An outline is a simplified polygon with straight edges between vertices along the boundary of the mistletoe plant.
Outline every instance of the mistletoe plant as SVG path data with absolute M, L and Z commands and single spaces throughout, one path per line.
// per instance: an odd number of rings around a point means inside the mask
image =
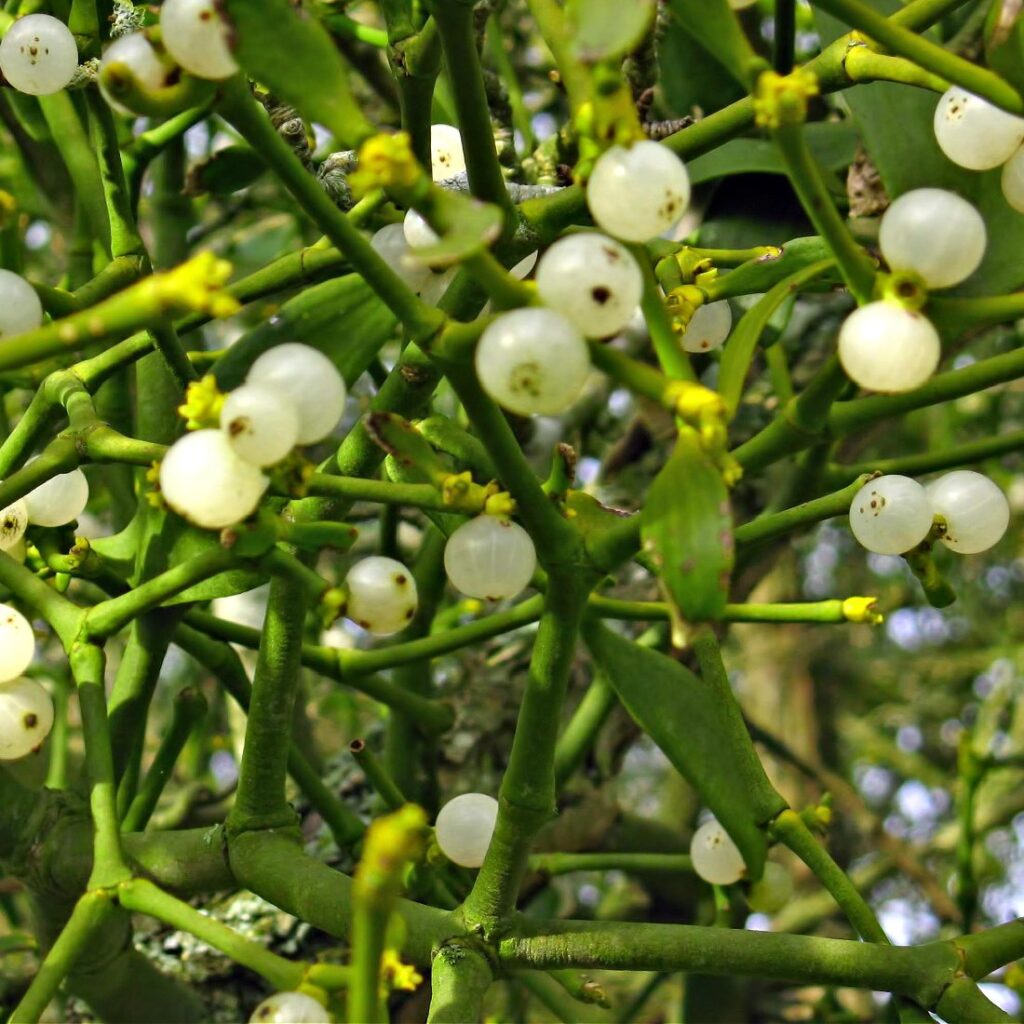
M 588 971 L 737 976 L 891 993 L 890 1019 L 1004 1020 L 977 983 L 1024 955 L 1024 921 L 974 930 L 973 797 L 987 760 L 967 747 L 951 936 L 917 946 L 892 946 L 863 893 L 827 852 L 830 801 L 792 807 L 766 774 L 722 659 L 730 623 L 879 623 L 874 596 L 773 604 L 746 600 L 798 531 L 838 516 L 870 553 L 902 557 L 935 607 L 955 601 L 945 549 L 976 558 L 1005 534 L 1010 505 L 990 477 L 961 467 L 1020 449 L 1020 431 L 907 455 L 884 433 L 876 462 L 852 464 L 845 454 L 912 411 L 943 405 L 1024 376 L 1024 349 L 985 355 L 985 330 L 1024 316 L 1018 210 L 1024 210 L 1024 21 L 1007 2 L 814 0 L 821 48 L 808 38 L 810 10 L 792 0 L 732 6 L 724 0 L 529 0 L 517 3 L 175 0 L 135 7 L 123 0 L 8 0 L 0 16 L 4 153 L 0 169 L 0 382 L 4 397 L 0 473 L 0 839 L 8 932 L 31 903 L 40 963 L 9 1019 L 34 1022 L 69 993 L 108 1021 L 199 1021 L 208 1011 L 179 976 L 132 943 L 143 914 L 220 951 L 276 991 L 253 1012 L 258 1021 L 383 1021 L 405 988 L 431 994 L 407 1011 L 437 1022 L 479 1020 L 496 981 L 537 994 L 563 1017 L 593 1017 L 605 995 Z M 710 812 L 685 850 L 580 849 L 550 827 L 620 704 Z M 438 752 L 454 722 L 437 659 L 524 635 L 533 646 L 524 688 L 496 695 L 516 726 L 500 739 L 500 787 L 466 772 L 440 785 Z M 690 205 L 729 151 L 784 175 L 814 233 L 793 239 L 764 223 L 755 245 L 709 248 Z M 551 879 L 579 869 L 693 878 L 686 924 L 558 917 Z M 628 438 L 603 451 L 598 428 L 608 397 L 641 405 L 663 426 L 644 435 L 657 472 L 613 505 L 576 473 L 577 455 L 630 462 Z M 351 752 L 375 796 L 360 799 L 326 772 L 307 717 L 304 672 L 363 696 Z M 679 32 L 735 99 L 696 119 L 659 120 L 658 47 Z M 848 920 L 849 938 L 743 929 L 743 905 L 774 913 L 788 902 L 792 879 L 771 849 L 803 862 Z M 204 910 L 213 893 L 246 889 L 338 941 L 285 955 Z M 245 712 L 237 784 L 214 821 L 195 816 L 213 734 L 202 723 L 227 693 Z M 822 133 L 854 119 L 891 195 L 882 221 L 849 216 L 833 170 L 869 161 L 822 149 Z M 915 119 L 928 125 L 925 157 L 871 128 L 861 100 L 882 87 L 900 133 Z M 224 618 L 218 600 L 270 584 L 260 628 Z M 823 346 L 789 329 L 815 302 L 843 312 Z M 201 667 L 200 686 L 165 698 L 171 645 Z M 336 844 L 332 864 L 306 842 L 315 816 Z M 232 237 L 277 226 L 270 252 Z M 930 870 L 879 832 L 919 882 Z M 185 808 L 168 827 L 146 826 L 168 801 Z M 583 672 L 590 688 L 571 711 L 569 676 Z M 539 142 L 538 106 L 562 120 Z

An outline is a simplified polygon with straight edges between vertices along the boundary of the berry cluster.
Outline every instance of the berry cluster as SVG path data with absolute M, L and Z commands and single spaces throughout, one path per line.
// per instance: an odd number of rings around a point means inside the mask
M 1010 510 L 1006 497 L 997 485 L 985 476 L 974 471 L 958 470 L 940 477 L 926 487 L 906 476 L 894 474 L 882 476 L 868 482 L 856 494 L 850 506 L 850 524 L 855 537 L 862 546 L 873 553 L 892 555 L 905 554 L 926 539 L 936 525 L 936 537 L 950 549 L 961 554 L 973 554 L 988 550 L 1001 539 L 1009 524 Z

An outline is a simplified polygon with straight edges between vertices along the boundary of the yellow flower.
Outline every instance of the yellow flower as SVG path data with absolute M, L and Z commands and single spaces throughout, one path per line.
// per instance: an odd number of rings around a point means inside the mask
M 401 960 L 396 950 L 392 949 L 386 949 L 382 957 L 381 966 L 382 980 L 386 986 L 396 990 L 413 991 L 423 982 L 423 977 L 413 965 L 405 963 Z
M 220 413 L 226 397 L 219 389 L 214 376 L 206 375 L 199 381 L 190 383 L 186 391 L 185 402 L 178 407 L 178 412 L 186 421 L 187 429 L 194 430 L 206 427 L 216 427 L 219 423 Z

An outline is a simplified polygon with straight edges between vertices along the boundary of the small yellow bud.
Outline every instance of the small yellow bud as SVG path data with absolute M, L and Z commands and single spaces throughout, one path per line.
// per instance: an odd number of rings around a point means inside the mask
M 505 517 L 508 517 L 514 514 L 516 509 L 516 502 L 507 491 L 499 491 L 488 496 L 485 501 L 483 510 L 486 514 Z
M 187 429 L 192 430 L 218 426 L 221 412 L 226 396 L 217 386 L 216 379 L 211 375 L 206 375 L 199 381 L 190 383 L 187 388 L 184 403 L 178 407 L 178 412 L 186 421 Z
M 755 122 L 761 127 L 773 129 L 785 124 L 798 124 L 806 119 L 808 100 L 820 92 L 817 76 L 807 69 L 799 68 L 787 75 L 781 75 L 773 71 L 765 71 L 758 78 L 754 95 Z
M 384 952 L 381 962 L 381 968 L 382 980 L 387 987 L 394 990 L 413 991 L 423 982 L 423 978 L 414 965 L 405 963 L 401 960 L 396 950 L 388 948 Z
M 665 404 L 684 420 L 697 426 L 706 427 L 710 420 L 724 417 L 726 410 L 725 402 L 718 393 L 700 384 L 688 381 L 672 381 L 665 390 Z
M 884 622 L 884 615 L 877 610 L 877 597 L 863 597 L 855 596 L 844 599 L 842 607 L 843 615 L 848 621 L 858 623 L 869 623 L 873 625 L 878 625 Z
M 426 174 L 417 162 L 411 146 L 411 140 L 406 132 L 392 134 L 379 134 L 367 140 L 360 149 L 358 157 L 358 167 L 349 177 L 349 184 L 355 196 L 363 196 L 378 188 L 412 188 Z

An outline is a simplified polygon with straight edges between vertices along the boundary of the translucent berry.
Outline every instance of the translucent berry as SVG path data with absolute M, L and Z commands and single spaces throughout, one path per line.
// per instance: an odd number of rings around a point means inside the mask
M 0 550 L 5 552 L 11 549 L 21 541 L 26 531 L 29 522 L 28 509 L 25 499 L 18 499 L 0 511 Z
M 401 562 L 382 556 L 370 556 L 354 564 L 347 574 L 348 599 L 346 616 L 362 628 L 376 635 L 389 635 L 404 629 L 414 617 L 418 604 L 416 584 L 411 572 Z
M 34 634 L 30 623 L 18 610 L 8 605 L 0 604 L 0 681 L 4 682 L 15 679 L 24 673 L 34 658 L 36 644 Z
M 259 468 L 238 457 L 225 432 L 214 429 L 204 429 L 187 434 L 175 442 L 165 455 L 160 467 L 160 484 L 163 497 L 173 510 L 199 527 L 210 529 L 220 529 L 245 519 L 255 511 L 269 483 Z
M 84 473 L 78 469 L 53 477 L 30 492 L 24 499 L 27 509 L 28 521 L 36 525 L 46 527 L 62 526 L 78 518 L 85 508 L 89 498 L 89 485 Z
M 259 384 L 276 391 L 294 405 L 299 417 L 299 444 L 311 444 L 326 438 L 339 422 L 343 413 L 347 391 L 343 378 L 333 363 L 321 351 L 300 343 L 285 343 L 270 349 L 254 362 L 247 377 L 247 383 Z
M 711 820 L 700 826 L 695 832 L 690 844 L 690 853 L 695 873 L 706 882 L 718 885 L 728 885 L 737 881 L 744 875 L 746 868 L 742 855 L 730 836 L 717 820 Z
M 39 327 L 43 318 L 43 309 L 37 294 L 30 284 L 19 275 L 7 270 L 0 269 L 0 345 L 7 338 Z
M 516 596 L 529 584 L 536 567 L 536 553 L 532 539 L 522 527 L 506 518 L 485 514 L 468 521 L 453 531 L 446 545 L 444 555 L 445 569 L 452 584 L 465 595 L 476 598 L 496 600 Z
M 865 389 L 880 392 L 897 393 L 913 389 L 925 383 L 935 371 L 941 355 L 941 343 L 935 328 L 923 314 L 884 300 L 870 303 L 851 313 L 844 322 L 839 333 L 838 354 L 844 369 L 850 379 Z
M 1024 119 L 1011 115 L 985 100 L 957 86 L 953 86 L 945 92 L 939 100 L 934 114 L 934 131 L 937 143 L 949 159 L 960 166 L 973 170 L 984 170 L 994 168 L 1007 161 L 1024 141 Z
M 565 236 L 554 243 L 539 260 L 536 279 L 538 291 L 544 303 L 564 316 L 587 336 L 598 338 L 614 335 L 629 321 L 642 295 L 643 279 L 639 266 L 626 248 L 616 241 L 597 233 L 579 233 Z
M 424 217 L 415 210 L 409 209 L 403 221 L 403 231 L 407 244 L 415 257 L 415 249 L 432 246 L 438 242 L 439 237 L 429 225 Z
M 523 308 L 499 315 L 483 332 L 475 353 L 476 372 L 482 388 L 500 405 L 522 415 L 555 415 L 565 411 L 578 398 L 590 371 L 589 350 L 581 334 L 566 318 L 553 310 L 538 308 Z
M 747 899 L 748 904 L 753 911 L 769 914 L 777 913 L 790 901 L 794 887 L 791 875 L 783 866 L 769 860 L 765 865 L 763 874 L 761 879 L 752 884 Z
M 727 299 L 699 306 L 691 318 L 681 338 L 682 344 L 686 351 L 694 353 L 707 352 L 719 348 L 726 340 L 732 327 L 732 315 L 731 308 Z
M 460 132 L 456 127 L 444 124 L 433 124 L 431 128 L 431 173 L 434 181 L 442 181 L 460 174 L 466 170 L 466 164 Z
M 879 235 L 879 245 L 883 256 L 893 271 L 912 271 L 920 275 L 929 289 L 950 287 L 966 279 L 977 269 L 984 255 L 987 237 L 984 221 L 974 206 L 953 192 L 935 188 L 922 188 L 906 193 L 895 200 L 882 217 Z
M 229 27 L 220 13 L 214 0 L 164 0 L 160 10 L 160 21 L 162 40 L 169 53 L 180 66 L 197 77 L 216 80 L 228 78 L 238 71 L 238 65 L 233 56 L 229 44 Z
M 286 991 L 273 994 L 258 1005 L 250 1018 L 250 1024 L 330 1024 L 332 1019 L 325 1007 L 313 997 L 299 991 Z
M 1002 169 L 1001 186 L 1003 194 L 1008 204 L 1017 211 L 1024 213 L 1024 147 L 1022 145 L 1006 163 Z
M 687 210 L 690 199 L 690 185 L 685 165 L 670 149 L 656 142 L 645 140 L 636 143 L 628 149 L 616 145 L 603 153 L 595 163 L 586 191 L 588 206 L 596 224 L 609 234 L 628 241 L 642 242 L 659 235 L 675 225 Z
M 16 678 L 0 683 L 0 762 L 18 760 L 38 749 L 51 731 L 54 718 L 53 703 L 48 693 L 37 681 L 27 678 Z
M 959 470 L 945 475 L 929 485 L 926 492 L 932 511 L 945 519 L 945 532 L 941 539 L 946 546 L 960 554 L 975 554 L 991 548 L 1002 538 L 1009 524 L 1010 512 L 1009 504 L 1003 491 L 987 476 L 973 471 Z
M 78 69 L 78 54 L 76 42 L 66 24 L 48 14 L 31 14 L 14 22 L 0 42 L 0 71 L 13 88 L 20 92 L 32 95 L 49 95 L 65 89 Z
M 849 515 L 852 532 L 859 543 L 869 551 L 880 554 L 897 555 L 909 551 L 922 541 L 930 531 L 933 520 L 932 506 L 924 489 L 918 482 L 908 477 L 894 474 L 882 476 L 868 482 L 857 492 L 851 504 Z
M 436 839 L 441 850 L 448 859 L 461 866 L 473 868 L 479 867 L 483 862 L 493 834 L 499 809 L 498 802 L 491 796 L 479 793 L 467 793 L 454 798 L 446 803 L 438 813 L 435 825 Z
M 416 259 L 406 238 L 403 224 L 389 224 L 377 231 L 371 239 L 371 245 L 412 291 L 418 292 L 426 285 L 432 275 L 431 270 Z
M 452 266 L 441 272 L 430 271 L 427 280 L 418 293 L 423 301 L 430 305 L 436 306 L 441 300 L 457 274 L 459 269 L 458 265 Z
M 245 384 L 227 395 L 221 411 L 220 424 L 236 454 L 245 461 L 255 466 L 269 466 L 281 461 L 297 444 L 299 429 L 299 416 L 294 403 L 278 391 L 261 384 Z
M 104 51 L 99 70 L 101 92 L 112 107 L 121 113 L 132 114 L 112 93 L 107 80 L 108 71 L 114 64 L 126 67 L 139 88 L 148 92 L 154 92 L 166 86 L 171 68 L 157 52 L 144 33 L 136 32 L 113 41 Z

